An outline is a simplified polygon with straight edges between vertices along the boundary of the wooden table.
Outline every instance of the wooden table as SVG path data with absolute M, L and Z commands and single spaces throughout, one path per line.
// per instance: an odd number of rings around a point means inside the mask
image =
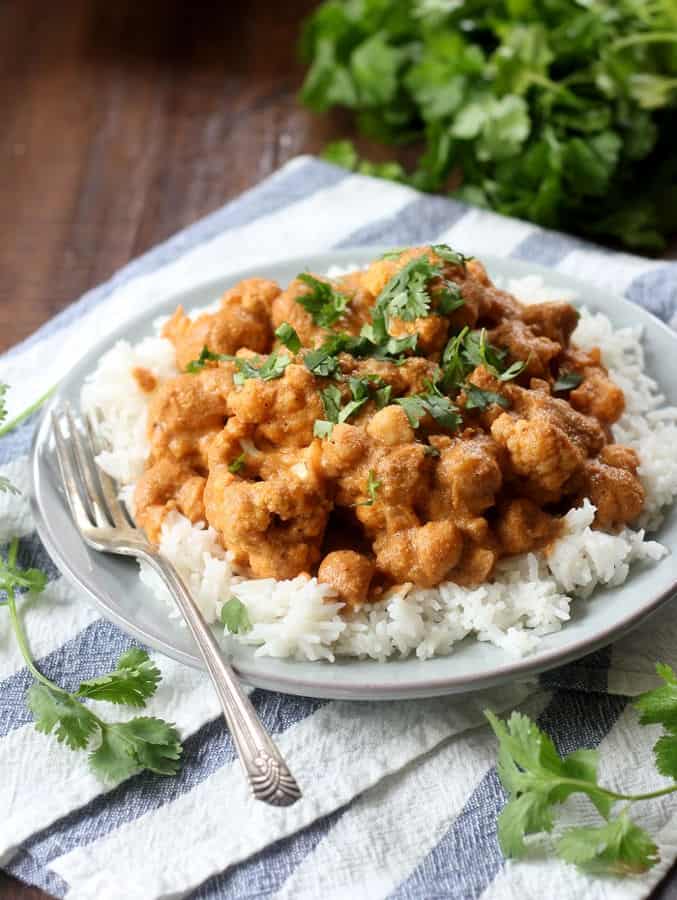
M 33 0 L 6 0 L 0 7 L 0 120 L 2 124 L 0 196 L 3 223 L 0 244 L 0 352 L 19 340 L 84 292 L 106 278 L 126 262 L 254 184 L 300 152 L 317 152 L 328 139 L 352 134 L 349 120 L 339 115 L 317 118 L 304 111 L 295 98 L 302 74 L 295 53 L 299 22 L 314 4 L 311 0 L 188 3 L 182 0 L 63 0 L 57 4 Z M 4 900 L 35 900 L 48 896 L 0 874 L 0 894 Z M 389 151 L 361 144 L 375 158 L 385 158 Z M 656 897 L 677 899 L 677 888 L 666 887 Z

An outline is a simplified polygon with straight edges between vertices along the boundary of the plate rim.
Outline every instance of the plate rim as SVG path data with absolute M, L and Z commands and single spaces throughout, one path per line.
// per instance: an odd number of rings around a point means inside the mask
M 510 681 L 528 680 L 541 673 L 580 658 L 622 637 L 647 619 L 677 594 L 677 570 L 671 584 L 619 621 L 575 642 L 566 648 L 555 648 L 509 661 L 472 676 L 466 674 L 405 681 L 399 679 L 388 684 L 363 682 L 357 687 L 321 679 L 324 664 L 335 670 L 337 663 L 318 663 L 318 678 L 310 680 L 297 674 L 268 676 L 257 671 L 254 657 L 251 666 L 239 660 L 232 663 L 241 679 L 253 686 L 295 695 L 364 701 L 430 697 L 442 695 L 467 693 Z M 152 648 L 177 661 L 195 668 L 205 669 L 199 657 L 174 646 L 163 638 L 150 632 L 107 604 L 74 569 L 53 533 L 40 501 L 40 448 L 49 429 L 50 414 L 58 403 L 61 391 L 73 372 L 84 360 L 108 350 L 119 340 L 128 338 L 136 322 L 147 321 L 150 312 L 160 317 L 165 309 L 188 295 L 222 291 L 224 280 L 235 282 L 254 275 L 258 269 L 275 265 L 296 266 L 301 270 L 313 265 L 313 260 L 333 258 L 336 264 L 355 260 L 356 256 L 373 258 L 388 249 L 383 246 L 367 246 L 308 253 L 302 257 L 285 257 L 197 281 L 156 301 L 152 308 L 127 319 L 87 350 L 62 377 L 57 388 L 41 410 L 32 438 L 29 467 L 31 487 L 30 504 L 37 534 L 60 572 L 75 587 L 83 592 L 103 617 Z M 477 253 L 488 265 L 508 263 L 524 269 L 525 273 L 560 278 L 583 291 L 600 289 L 575 276 L 523 260 Z M 677 344 L 677 334 L 648 310 L 613 293 L 612 300 L 640 317 L 639 325 L 648 322 Z M 352 665 L 360 662 L 387 667 L 387 662 L 353 659 Z M 295 660 L 278 660 L 293 665 Z M 229 649 L 222 644 L 225 654 Z

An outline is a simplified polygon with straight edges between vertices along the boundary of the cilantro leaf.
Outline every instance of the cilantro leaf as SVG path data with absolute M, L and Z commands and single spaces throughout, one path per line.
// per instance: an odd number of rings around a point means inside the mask
M 342 399 L 340 391 L 336 385 L 331 385 L 321 391 L 319 391 L 327 420 L 333 423 L 339 423 L 340 408 Z
M 232 355 L 212 353 L 205 344 L 202 349 L 198 359 L 190 361 L 186 366 L 185 372 L 194 374 L 204 369 L 207 362 L 231 361 L 235 359 Z
M 644 693 L 635 700 L 634 705 L 640 715 L 640 724 L 661 724 L 666 731 L 658 740 L 654 746 L 654 752 L 657 770 L 662 774 L 677 779 L 677 676 L 670 666 L 663 664 L 658 664 L 655 669 L 665 684 L 655 689 Z
M 435 308 L 436 312 L 441 315 L 448 315 L 465 304 L 465 301 L 458 285 L 453 282 L 449 282 L 440 290 L 436 291 L 434 295 L 436 307 Z
M 74 696 L 81 698 L 86 698 L 137 707 L 143 707 L 148 699 L 154 694 L 161 679 L 161 673 L 146 651 L 139 648 L 132 648 L 121 656 L 114 671 L 81 683 Z
M 232 474 L 237 474 L 241 471 L 246 467 L 246 452 L 244 451 L 240 454 L 228 464 L 228 471 Z
M 307 352 L 304 358 L 304 362 L 308 370 L 313 374 L 320 377 L 330 377 L 336 374 L 339 368 L 339 362 L 334 352 L 326 348 L 320 348 Z
M 671 731 L 677 732 L 677 676 L 670 666 L 663 664 L 657 664 L 656 669 L 657 673 L 664 683 L 659 687 L 644 693 L 635 699 L 634 704 L 640 715 L 640 724 L 659 724 Z
M 348 297 L 335 290 L 331 284 L 316 278 L 308 273 L 301 273 L 296 277 L 309 287 L 311 291 L 297 296 L 296 300 L 311 316 L 315 324 L 328 328 L 335 324 L 343 315 L 349 302 Z
M 98 730 L 99 720 L 89 709 L 65 691 L 42 683 L 35 683 L 28 690 L 26 697 L 28 707 L 34 716 L 36 729 L 46 734 L 54 733 L 58 741 L 64 743 L 73 750 L 86 748 L 90 739 Z
M 479 331 L 467 332 L 461 352 L 467 364 L 473 368 L 482 365 L 493 375 L 503 382 L 514 379 L 525 369 L 527 362 L 517 361 L 505 368 L 505 362 L 507 355 L 507 350 L 496 347 L 487 340 L 486 328 Z
M 645 831 L 631 821 L 627 813 L 623 813 L 616 818 L 598 827 L 576 827 L 567 829 L 557 841 L 557 849 L 560 856 L 567 862 L 575 864 L 592 873 L 619 875 L 638 874 L 646 871 L 659 861 L 658 848 Z
M 392 386 L 388 384 L 376 390 L 374 396 L 376 405 L 379 410 L 390 404 L 392 392 Z
M 375 470 L 370 469 L 368 473 L 367 488 L 368 499 L 364 501 L 357 503 L 356 506 L 372 506 L 376 499 L 378 491 L 382 485 L 382 482 L 376 478 Z
M 583 380 L 583 376 L 578 373 L 565 371 L 561 371 L 558 376 L 553 386 L 553 392 L 562 392 L 569 391 L 579 386 Z
M 407 248 L 402 247 L 392 249 L 381 254 L 380 258 L 381 260 L 394 261 L 398 259 Z
M 220 616 L 222 624 L 233 634 L 243 634 L 251 630 L 252 627 L 247 608 L 237 596 L 232 595 L 228 601 L 222 606 Z
M 462 420 L 458 409 L 448 397 L 431 391 L 430 393 L 413 395 L 395 399 L 395 403 L 403 408 L 413 429 L 418 429 L 421 420 L 427 413 L 441 426 L 451 431 L 455 431 L 460 427 Z
M 465 269 L 468 261 L 473 258 L 453 249 L 447 244 L 442 243 L 440 244 L 432 244 L 431 248 L 434 253 L 445 261 L 454 265 L 457 265 Z
M 439 269 L 432 264 L 427 256 L 420 256 L 409 261 L 390 278 L 376 299 L 376 311 L 385 314 L 387 318 L 393 317 L 408 321 L 427 316 L 431 307 L 431 298 L 428 288 L 428 282 L 441 274 Z
M 177 773 L 182 752 L 182 748 L 177 730 L 173 725 L 152 717 L 137 717 L 128 722 L 102 725 L 100 745 L 89 754 L 90 765 L 96 774 L 106 781 L 116 781 L 126 778 L 143 769 L 162 775 L 173 775 Z
M 677 734 L 673 731 L 662 735 L 655 744 L 653 749 L 656 767 L 661 774 L 677 780 Z
M 295 329 L 288 322 L 283 322 L 274 332 L 276 337 L 294 354 L 298 353 L 301 347 L 301 341 Z
M 581 749 L 561 759 L 550 738 L 527 717 L 515 711 L 505 723 L 497 719 L 490 711 L 486 715 L 499 741 L 498 771 L 500 779 L 511 797 L 499 817 L 499 841 L 506 856 L 521 856 L 525 850 L 524 837 L 529 834 L 553 829 L 552 807 L 577 792 L 586 794 L 602 816 L 608 816 L 613 802 L 612 797 L 596 782 L 597 756 L 595 751 Z
M 234 377 L 234 383 L 241 386 L 248 379 L 258 379 L 264 381 L 272 380 L 282 377 L 291 359 L 285 354 L 279 354 L 273 351 L 262 363 L 258 356 L 253 360 L 238 356 L 234 360 L 238 370 Z
M 317 419 L 314 423 L 313 433 L 315 437 L 322 439 L 329 438 L 333 432 L 334 423 L 330 421 Z
M 354 377 L 349 379 L 349 385 L 353 399 L 346 404 L 340 411 L 338 417 L 338 422 L 343 423 L 356 413 L 369 401 L 372 382 L 369 378 L 360 379 Z
M 496 404 L 504 408 L 508 408 L 510 404 L 507 398 L 498 393 L 483 389 L 471 384 L 466 384 L 463 389 L 466 396 L 465 410 L 477 409 L 484 412 L 491 404 Z

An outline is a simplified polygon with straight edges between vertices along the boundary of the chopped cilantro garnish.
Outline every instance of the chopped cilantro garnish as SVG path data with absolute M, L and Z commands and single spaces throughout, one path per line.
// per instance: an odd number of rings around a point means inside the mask
M 376 478 L 375 470 L 370 469 L 368 474 L 367 489 L 368 499 L 364 501 L 357 503 L 356 506 L 370 506 L 374 504 L 378 490 L 382 486 L 382 482 Z
M 380 259 L 385 260 L 391 261 L 399 259 L 399 258 L 405 250 L 407 248 L 395 248 L 381 254 Z
M 400 363 L 405 359 L 402 354 L 409 350 L 415 350 L 418 338 L 416 334 L 406 336 L 402 338 L 392 338 L 386 334 L 382 339 L 372 325 L 364 325 L 359 337 L 343 333 L 331 333 L 319 348 L 306 352 L 304 362 L 309 371 L 319 377 L 332 377 L 339 371 L 338 353 L 345 352 L 357 358 L 366 357 Z
M 349 383 L 353 399 L 341 408 L 342 397 L 339 389 L 334 385 L 329 386 L 320 392 L 326 418 L 331 423 L 344 423 L 369 401 L 369 381 L 355 378 L 350 378 Z
M 307 352 L 304 358 L 304 363 L 310 372 L 319 377 L 330 377 L 337 373 L 339 366 L 337 357 L 329 350 L 322 347 L 321 348 Z
M 436 312 L 442 315 L 449 315 L 450 313 L 463 306 L 465 302 L 458 285 L 453 282 L 449 282 L 439 291 L 435 292 L 434 296 L 436 303 Z
M 291 359 L 285 354 L 279 354 L 273 351 L 262 363 L 259 357 L 254 357 L 255 362 L 248 358 L 238 357 L 234 360 L 238 370 L 234 376 L 234 384 L 241 385 L 248 379 L 258 379 L 264 381 L 276 379 L 282 376 Z
M 493 404 L 497 404 L 504 408 L 508 408 L 510 404 L 507 398 L 498 393 L 483 389 L 471 384 L 467 384 L 463 387 L 466 397 L 465 410 L 475 409 L 483 411 Z
M 375 391 L 374 398 L 376 405 L 379 410 L 389 405 L 391 401 L 392 389 L 392 385 L 385 385 Z
M 387 317 L 394 317 L 407 321 L 411 321 L 429 314 L 431 303 L 431 297 L 427 287 L 428 281 L 440 274 L 438 270 L 425 255 L 413 259 L 396 272 L 383 288 L 377 298 L 375 310 L 384 312 Z
M 553 392 L 564 392 L 573 390 L 581 384 L 584 379 L 582 375 L 575 372 L 561 371 L 553 386 Z
M 349 301 L 348 297 L 335 290 L 331 284 L 316 278 L 308 273 L 300 273 L 297 278 L 312 289 L 308 292 L 297 296 L 296 300 L 311 316 L 314 323 L 320 326 L 329 328 L 341 318 L 345 311 Z
M 288 349 L 293 353 L 298 353 L 301 347 L 301 341 L 295 329 L 288 322 L 283 322 L 275 331 L 275 335 L 282 343 Z
M 461 389 L 468 375 L 477 367 L 482 365 L 493 375 L 501 381 L 511 380 L 519 375 L 524 369 L 528 362 L 517 361 L 505 368 L 507 350 L 493 346 L 487 339 L 486 330 L 471 331 L 466 327 L 457 335 L 450 339 L 443 353 L 442 360 L 442 384 L 445 390 Z
M 443 243 L 441 244 L 432 244 L 430 249 L 445 261 L 465 268 L 468 261 L 470 261 L 473 257 L 465 255 L 459 251 L 453 249 L 448 245 Z
M 394 402 L 403 408 L 411 426 L 415 429 L 419 427 L 421 419 L 428 413 L 443 428 L 453 431 L 457 430 L 463 421 L 457 407 L 449 398 L 436 391 L 432 391 L 428 393 L 413 395 L 396 399 Z
M 329 385 L 328 387 L 320 391 L 320 394 L 324 409 L 325 415 L 328 421 L 334 423 L 338 423 L 342 397 L 339 389 L 334 385 Z
M 424 455 L 431 457 L 436 458 L 440 457 L 440 451 L 435 447 L 431 445 L 427 444 L 424 447 Z
M 232 355 L 226 354 L 220 354 L 211 352 L 205 344 L 202 349 L 198 359 L 190 361 L 187 365 L 185 371 L 188 373 L 194 374 L 204 369 L 207 362 L 212 362 L 231 361 L 235 359 Z
M 330 421 L 317 419 L 314 423 L 313 433 L 314 437 L 321 438 L 321 439 L 330 437 L 334 427 L 334 423 Z
M 222 606 L 220 616 L 222 624 L 226 627 L 229 632 L 233 634 L 243 634 L 249 632 L 252 627 L 247 608 L 237 596 L 232 595 L 228 601 Z
M 232 474 L 237 474 L 245 468 L 246 464 L 246 453 L 243 451 L 240 455 L 235 458 L 228 466 L 228 471 Z

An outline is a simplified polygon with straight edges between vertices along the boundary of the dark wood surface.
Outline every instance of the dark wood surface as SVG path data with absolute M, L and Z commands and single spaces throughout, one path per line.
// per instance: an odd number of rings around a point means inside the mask
M 343 116 L 313 117 L 302 109 L 295 98 L 302 74 L 295 53 L 299 22 L 314 3 L 310 0 L 187 3 L 183 0 L 105 0 L 62 0 L 57 4 L 36 0 L 6 0 L 0 6 L 0 230 L 0 351 L 20 340 L 77 297 L 106 278 L 126 262 L 254 184 L 299 152 L 317 152 L 327 140 L 352 134 L 350 122 Z M 0 896 L 5 900 L 37 900 L 47 895 L 0 874 Z M 677 900 L 677 889 L 668 886 L 655 896 L 664 900 Z M 376 159 L 389 152 L 362 144 Z

